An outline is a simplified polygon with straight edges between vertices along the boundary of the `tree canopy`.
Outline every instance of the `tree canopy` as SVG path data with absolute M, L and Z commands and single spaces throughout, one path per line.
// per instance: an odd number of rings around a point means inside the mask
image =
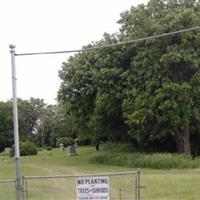
M 87 51 L 77 54 L 64 63 L 60 72 L 60 77 L 62 81 L 59 92 L 59 102 L 65 106 L 66 114 L 74 119 L 76 123 L 76 130 L 79 135 L 87 135 L 95 141 L 106 140 L 127 141 L 131 141 L 139 147 L 153 150 L 172 151 L 177 151 L 191 156 L 191 145 L 194 152 L 199 151 L 194 141 L 198 134 L 200 117 L 199 112 L 200 106 L 198 98 L 200 94 L 199 86 L 199 66 L 200 62 L 199 57 L 200 51 L 199 47 L 200 39 L 200 30 L 177 34 L 152 40 L 144 41 L 125 45 L 101 48 L 93 51 Z M 122 13 L 119 23 L 121 27 L 119 33 L 113 35 L 105 34 L 102 40 L 91 44 L 86 47 L 97 47 L 97 46 L 135 39 L 192 27 L 200 24 L 200 5 L 199 1 L 192 0 L 188 1 L 178 0 L 150 0 L 147 5 L 140 5 Z

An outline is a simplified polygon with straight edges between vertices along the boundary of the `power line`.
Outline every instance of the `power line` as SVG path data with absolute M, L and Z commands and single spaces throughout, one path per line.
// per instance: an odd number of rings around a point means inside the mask
M 39 55 L 56 54 L 60 54 L 75 53 L 87 51 L 90 51 L 104 48 L 109 47 L 124 45 L 138 42 L 150 40 L 157 39 L 163 37 L 164 37 L 181 33 L 183 33 L 195 30 L 199 30 L 200 28 L 200 26 L 195 26 L 197 27 L 186 28 L 188 29 L 183 29 L 171 32 L 165 33 L 160 34 L 146 37 L 135 39 L 127 41 L 120 42 L 111 44 L 108 44 L 100 46 L 83 49 L 68 50 L 64 51 L 56 51 L 42 52 L 24 53 L 18 53 L 20 54 L 15 53 L 15 56 L 22 56 Z

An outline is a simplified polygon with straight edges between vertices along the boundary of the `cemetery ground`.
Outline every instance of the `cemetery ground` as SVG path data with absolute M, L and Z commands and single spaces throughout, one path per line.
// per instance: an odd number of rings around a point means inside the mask
M 23 157 L 21 162 L 22 174 L 25 176 L 54 175 L 75 175 L 91 173 L 105 173 L 114 172 L 135 171 L 138 169 L 134 168 L 122 167 L 110 165 L 94 164 L 90 162 L 90 158 L 96 153 L 93 147 L 78 147 L 77 150 L 78 155 L 69 157 L 66 152 L 58 149 L 53 149 L 50 151 L 45 150 L 37 152 L 39 155 Z M 200 168 L 188 169 L 155 170 L 151 169 L 145 169 L 141 168 L 141 185 L 145 186 L 145 188 L 141 189 L 141 200 L 195 200 L 199 199 L 200 193 Z M 31 191 L 35 190 L 37 195 L 28 199 L 33 200 L 42 200 L 49 199 L 47 200 L 60 199 L 70 199 L 70 192 L 75 186 L 75 181 L 73 180 L 66 182 L 60 179 L 49 179 L 47 180 L 34 180 L 34 183 L 28 185 L 28 190 Z M 15 179 L 15 164 L 14 159 L 4 155 L 0 155 L 0 179 Z M 8 184 L 0 184 L 0 200 L 11 200 L 15 199 L 13 182 Z M 120 188 L 120 186 L 116 181 L 116 188 Z M 59 197 L 55 195 L 56 191 L 59 191 Z M 132 187 L 130 182 L 128 187 Z M 134 185 L 132 189 L 134 191 Z

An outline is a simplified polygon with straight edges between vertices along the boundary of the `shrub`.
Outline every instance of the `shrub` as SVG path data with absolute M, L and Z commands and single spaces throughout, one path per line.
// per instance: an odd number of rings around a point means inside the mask
M 74 144 L 74 139 L 70 137 L 61 137 L 63 138 L 59 138 L 57 141 L 57 146 L 58 148 L 60 144 L 64 144 L 65 147 L 69 146 Z
M 87 134 L 86 135 L 82 134 L 84 135 L 80 135 L 78 138 L 78 144 L 81 145 L 88 145 L 92 144 L 92 140 L 91 136 Z
M 9 156 L 10 154 L 11 149 L 9 152 L 2 152 L 1 151 L 0 156 Z
M 52 149 L 53 148 L 49 146 L 47 147 L 46 148 L 47 151 L 51 151 Z
M 42 147 L 38 147 L 37 150 L 39 151 L 43 151 L 43 148 Z
M 103 145 L 103 150 L 105 151 L 109 151 L 114 153 L 115 152 L 126 152 L 126 153 L 130 152 L 134 152 L 134 150 L 135 150 L 133 146 L 129 144 L 118 143 L 114 143 L 108 142 L 104 144 Z
M 90 160 L 90 162 L 94 163 L 103 164 L 113 165 L 130 167 L 141 168 L 163 169 L 171 169 L 192 168 L 196 168 L 200 167 L 200 161 L 199 159 L 193 160 L 191 160 L 182 155 L 167 153 L 156 153 L 152 154 L 136 153 L 120 153 L 106 152 L 102 152 L 99 154 L 95 154 Z
M 26 142 L 20 142 L 20 155 L 23 156 L 32 155 L 36 155 L 37 153 L 37 148 L 34 143 L 33 143 L 29 141 L 24 141 Z M 13 147 L 10 152 L 10 156 L 14 156 L 14 147 Z

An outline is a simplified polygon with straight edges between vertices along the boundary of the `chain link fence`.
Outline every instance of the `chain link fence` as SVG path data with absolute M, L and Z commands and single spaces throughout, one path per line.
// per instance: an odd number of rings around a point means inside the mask
M 16 181 L 14 180 L 0 180 L 0 200 L 12 200 L 16 199 Z
M 39 176 L 26 176 L 22 178 L 23 186 L 23 192 L 24 200 L 77 200 L 77 179 L 80 178 L 91 177 L 89 178 L 96 177 L 108 177 L 109 181 L 109 200 L 140 200 L 140 172 L 139 170 L 135 172 L 108 173 L 100 174 L 69 175 Z M 16 181 L 12 180 L 0 180 L 0 191 L 4 191 L 0 193 L 0 200 L 14 200 L 16 197 Z

